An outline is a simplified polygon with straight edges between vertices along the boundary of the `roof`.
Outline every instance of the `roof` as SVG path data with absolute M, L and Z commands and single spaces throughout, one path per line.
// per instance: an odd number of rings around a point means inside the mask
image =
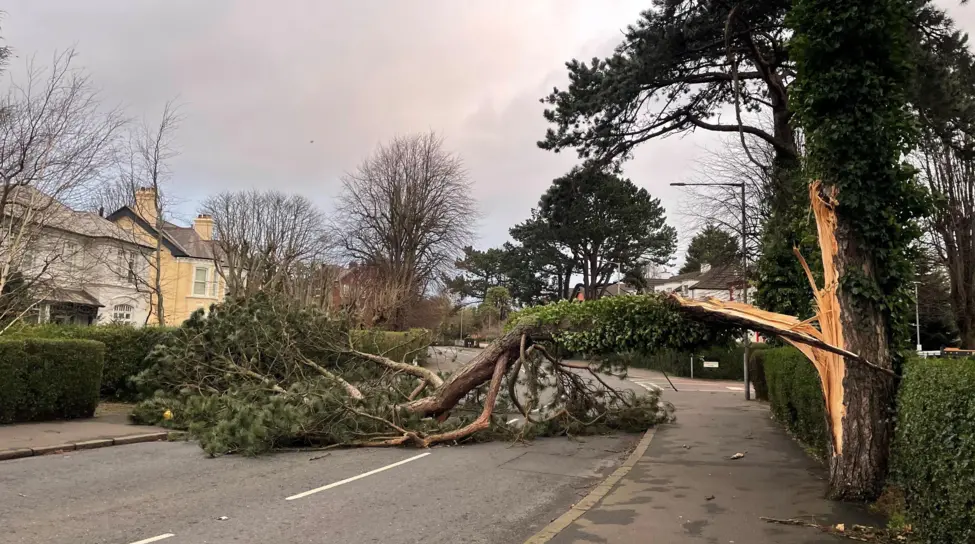
M 75 304 L 102 307 L 104 306 L 94 296 L 83 290 L 72 290 L 58 289 L 52 291 L 42 298 L 46 302 L 72 303 Z
M 742 285 L 743 281 L 740 267 L 733 265 L 727 265 L 712 268 L 699 276 L 697 283 L 691 287 L 693 289 L 723 290 Z
M 9 197 L 14 206 L 19 205 L 24 208 L 8 207 L 7 211 L 12 214 L 23 213 L 29 208 L 33 210 L 34 216 L 42 226 L 92 238 L 110 239 L 148 247 L 114 223 L 94 212 L 82 211 L 75 211 L 57 200 L 30 186 L 22 186 L 12 190 Z
M 162 230 L 163 245 L 176 257 L 186 257 L 213 260 L 219 252 L 218 244 L 212 240 L 205 240 L 191 227 L 182 227 L 164 220 Z M 108 220 L 115 222 L 122 217 L 130 218 L 151 235 L 155 236 L 157 232 L 153 226 L 128 206 L 124 206 L 108 216 Z

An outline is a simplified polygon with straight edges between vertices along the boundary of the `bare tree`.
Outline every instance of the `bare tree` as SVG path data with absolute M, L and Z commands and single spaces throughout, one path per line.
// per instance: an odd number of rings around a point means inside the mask
M 916 162 L 935 202 L 934 210 L 928 220 L 929 239 L 934 250 L 949 277 L 951 305 L 960 335 L 962 348 L 975 350 L 975 165 L 972 160 L 973 142 L 967 137 L 959 136 L 957 141 L 947 137 L 931 136 L 923 139 L 916 155 Z
M 169 205 L 163 190 L 171 174 L 168 163 L 179 154 L 173 141 L 180 122 L 177 104 L 173 100 L 166 102 L 158 123 L 153 123 L 146 119 L 132 131 L 126 145 L 114 158 L 118 176 L 100 192 L 100 210 L 106 205 L 121 207 L 125 205 L 133 206 L 135 212 L 152 226 L 156 234 L 147 240 L 137 232 L 133 232 L 134 241 L 149 242 L 154 248 L 152 252 L 140 253 L 146 259 L 150 274 L 138 276 L 142 279 L 140 285 L 150 293 L 155 307 L 151 312 L 159 325 L 165 325 L 164 288 L 162 274 L 162 254 L 166 213 Z M 89 204 L 93 201 L 89 196 Z
M 126 121 L 118 109 L 104 110 L 97 92 L 86 73 L 72 67 L 76 52 L 69 50 L 55 55 L 49 67 L 41 68 L 32 57 L 27 62 L 26 76 L 22 83 L 11 81 L 0 101 L 0 246 L 0 297 L 4 314 L 0 318 L 9 323 L 21 318 L 39 299 L 39 293 L 32 292 L 59 262 L 72 264 L 65 269 L 76 270 L 82 250 L 69 241 L 54 241 L 64 230 L 57 229 L 71 212 L 63 205 L 80 201 L 111 165 L 114 145 Z M 27 304 L 6 304 L 10 300 Z
M 471 185 L 461 159 L 444 149 L 442 138 L 433 132 L 394 138 L 389 144 L 382 145 L 353 172 L 343 177 L 344 190 L 339 198 L 337 231 L 345 255 L 375 269 L 385 292 L 397 294 L 388 311 L 383 311 L 394 326 L 401 324 L 404 308 L 423 295 L 427 288 L 447 271 L 473 237 L 472 218 L 476 217 L 476 208 L 471 198 Z
M 201 211 L 213 219 L 218 251 L 215 260 L 216 269 L 223 278 L 230 294 L 245 295 L 264 289 L 291 290 L 290 282 L 305 274 L 313 274 L 312 265 L 320 263 L 328 247 L 324 215 L 309 199 L 299 195 L 289 195 L 276 191 L 255 191 L 222 192 L 204 201 Z

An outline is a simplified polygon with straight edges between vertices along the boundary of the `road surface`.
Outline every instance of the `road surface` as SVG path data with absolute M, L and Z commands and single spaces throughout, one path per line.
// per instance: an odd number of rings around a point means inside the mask
M 529 445 L 494 443 L 428 449 L 372 449 L 285 453 L 253 459 L 235 456 L 210 459 L 193 443 L 149 443 L 0 462 L 0 542 L 7 544 L 88 544 L 307 543 L 519 543 L 561 514 L 619 464 L 639 437 L 591 437 L 579 442 L 562 439 L 538 440 Z

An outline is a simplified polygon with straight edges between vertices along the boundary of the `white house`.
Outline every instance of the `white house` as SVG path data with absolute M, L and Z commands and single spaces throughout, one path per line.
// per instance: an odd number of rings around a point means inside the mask
M 742 289 L 745 284 L 741 274 L 741 267 L 736 265 L 713 267 L 704 263 L 699 270 L 664 279 L 650 279 L 649 283 L 652 290 L 659 292 L 676 292 L 687 298 L 702 300 L 713 298 L 724 301 L 742 301 Z M 748 287 L 749 300 L 754 300 L 754 288 Z
M 31 283 L 30 293 L 34 300 L 33 316 L 40 322 L 87 324 L 119 322 L 140 326 L 146 322 L 151 304 L 148 277 L 149 257 L 154 248 L 139 243 L 128 233 L 96 213 L 76 211 L 53 199 L 32 190 L 28 190 L 17 197 L 44 212 L 30 216 L 36 221 L 29 240 L 13 250 L 22 253 L 18 269 L 21 281 Z

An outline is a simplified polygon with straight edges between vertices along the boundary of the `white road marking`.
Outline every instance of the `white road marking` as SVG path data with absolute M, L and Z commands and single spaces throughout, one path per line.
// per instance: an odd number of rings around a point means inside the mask
M 173 533 L 168 533 L 145 539 L 130 543 L 131 544 L 147 544 L 159 541 L 175 536 Z
M 410 458 L 355 476 L 304 492 L 288 497 L 284 499 L 289 501 L 301 498 L 342 485 L 348 483 L 379 473 L 427 456 L 431 454 L 430 451 Z
M 744 391 L 744 387 L 738 387 L 730 386 L 726 386 L 727 389 L 734 391 Z
M 653 383 L 649 382 L 634 382 L 648 390 L 655 390 L 659 392 L 661 392 L 663 389 L 659 386 Z

